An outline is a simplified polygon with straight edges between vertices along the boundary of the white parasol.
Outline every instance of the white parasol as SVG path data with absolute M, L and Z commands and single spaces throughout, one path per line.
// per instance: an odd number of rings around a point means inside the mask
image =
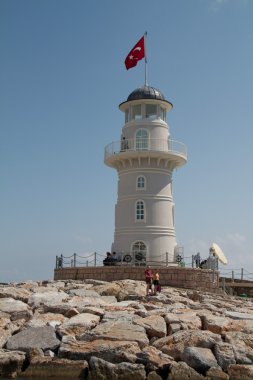
M 228 261 L 220 247 L 215 243 L 213 243 L 210 249 L 210 252 L 214 254 L 222 264 L 226 265 L 228 262 Z

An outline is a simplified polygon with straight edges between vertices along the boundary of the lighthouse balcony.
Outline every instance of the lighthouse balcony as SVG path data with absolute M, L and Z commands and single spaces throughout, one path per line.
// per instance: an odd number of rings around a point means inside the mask
M 174 166 L 178 167 L 184 165 L 187 160 L 187 150 L 186 145 L 180 142 L 174 140 L 168 139 L 160 139 L 156 138 L 144 139 L 138 138 L 140 139 L 127 139 L 110 143 L 105 147 L 104 162 L 109 166 L 115 167 L 118 161 L 136 159 L 134 158 L 146 157 L 164 159 L 169 161 L 174 162 Z

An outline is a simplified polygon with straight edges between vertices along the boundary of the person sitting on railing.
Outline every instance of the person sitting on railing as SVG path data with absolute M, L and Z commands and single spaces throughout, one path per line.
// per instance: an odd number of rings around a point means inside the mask
M 126 151 L 128 148 L 129 150 L 128 146 L 128 142 L 125 137 L 123 137 L 121 143 L 121 151 Z
M 113 258 L 110 252 L 106 252 L 106 257 L 103 261 L 103 264 L 106 266 L 113 265 Z

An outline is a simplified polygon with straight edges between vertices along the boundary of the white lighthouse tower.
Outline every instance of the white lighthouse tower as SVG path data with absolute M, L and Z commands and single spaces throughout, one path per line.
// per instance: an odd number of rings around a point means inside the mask
M 127 100 L 119 105 L 120 110 L 125 113 L 125 123 L 122 129 L 120 141 L 113 142 L 105 147 L 105 164 L 116 169 L 118 173 L 118 197 L 115 209 L 115 225 L 114 240 L 111 250 L 131 261 L 158 265 L 164 262 L 166 256 L 168 261 L 175 261 L 176 241 L 174 215 L 174 206 L 172 194 L 172 176 L 173 170 L 185 164 L 187 160 L 186 148 L 184 144 L 171 139 L 169 127 L 166 121 L 166 115 L 173 107 L 171 103 L 165 99 L 161 91 L 146 85 L 135 90 L 128 96 Z

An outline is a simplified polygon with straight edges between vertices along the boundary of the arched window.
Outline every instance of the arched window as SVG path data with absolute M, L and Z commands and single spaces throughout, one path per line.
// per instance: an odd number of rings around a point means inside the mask
M 147 247 L 145 243 L 146 242 L 141 241 L 137 241 L 132 244 L 132 251 L 134 258 L 137 263 L 143 262 L 145 263 L 146 261 Z
M 136 133 L 136 150 L 147 150 L 148 148 L 148 131 L 145 129 L 139 129 Z
M 136 186 L 137 190 L 146 190 L 146 178 L 143 176 L 139 176 L 137 177 Z
M 136 203 L 136 221 L 144 221 L 145 219 L 145 205 L 143 201 L 142 200 L 138 200 Z

